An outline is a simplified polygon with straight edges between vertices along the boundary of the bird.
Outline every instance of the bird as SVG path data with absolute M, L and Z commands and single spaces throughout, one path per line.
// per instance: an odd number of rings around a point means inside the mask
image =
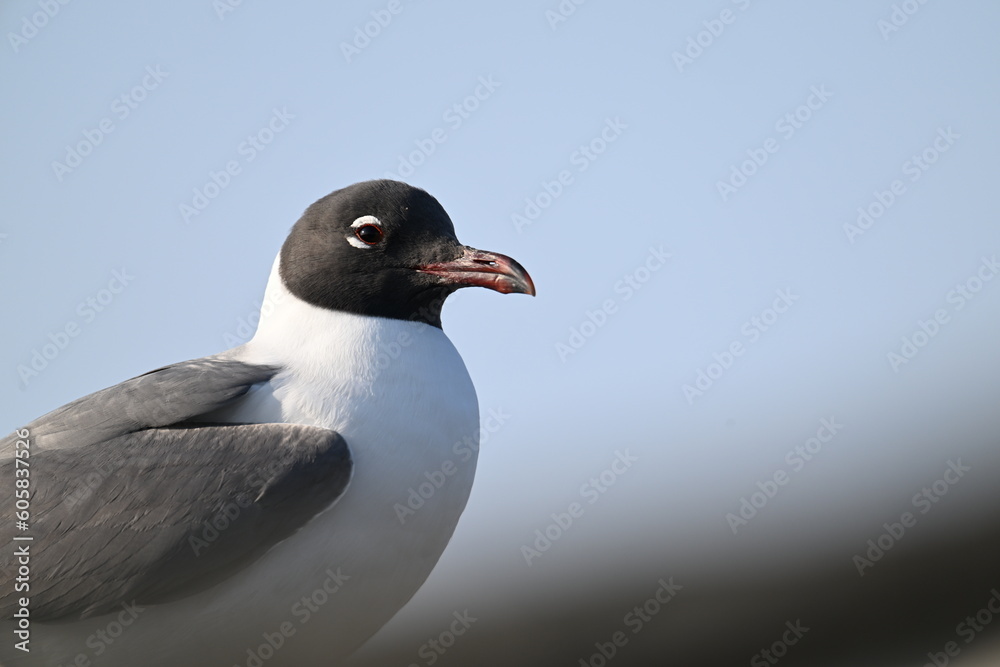
M 0 555 L 0 664 L 60 666 L 209 665 L 251 667 L 334 665 L 355 651 L 402 608 L 426 580 L 452 536 L 472 489 L 480 429 L 476 392 L 464 362 L 441 326 L 444 299 L 462 287 L 481 286 L 503 294 L 537 294 L 529 274 L 514 258 L 461 245 L 445 208 L 424 189 L 382 178 L 340 188 L 310 205 L 291 229 L 271 267 L 265 293 L 268 304 L 250 341 L 216 354 L 159 368 L 68 403 L 0 439 L 0 506 L 6 547 Z M 417 487 L 424 502 L 407 504 L 407 492 Z

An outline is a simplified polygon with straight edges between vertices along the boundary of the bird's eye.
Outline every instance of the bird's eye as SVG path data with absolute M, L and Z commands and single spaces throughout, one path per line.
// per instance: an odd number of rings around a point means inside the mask
M 355 235 L 364 243 L 370 246 L 378 243 L 383 239 L 384 234 L 381 228 L 373 224 L 363 224 L 355 230 Z

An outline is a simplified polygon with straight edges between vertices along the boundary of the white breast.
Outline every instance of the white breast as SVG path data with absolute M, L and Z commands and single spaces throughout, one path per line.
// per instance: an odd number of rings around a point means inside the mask
M 468 498 L 474 474 L 479 435 L 478 406 L 475 391 L 461 358 L 441 329 L 423 324 L 326 311 L 303 302 L 282 287 L 275 262 L 268 288 L 272 311 L 264 316 L 255 339 L 225 356 L 253 363 L 276 364 L 283 369 L 270 383 L 256 388 L 233 405 L 210 416 L 212 421 L 300 423 L 334 429 L 344 437 L 352 452 L 354 472 L 346 493 L 332 506 L 241 573 L 210 590 L 186 600 L 148 609 L 107 655 L 116 665 L 155 664 L 183 638 L 191 660 L 163 661 L 167 664 L 247 665 L 251 651 L 283 627 L 295 631 L 264 665 L 325 666 L 354 650 L 392 617 L 423 583 L 449 541 Z M 413 511 L 410 490 L 418 490 L 424 505 Z M 340 586 L 333 594 L 330 573 L 344 576 Z
M 281 619 L 294 622 L 298 632 L 281 651 L 292 665 L 309 665 L 309 656 L 323 656 L 317 663 L 330 664 L 330 658 L 351 651 L 384 624 L 413 595 L 431 571 L 452 534 L 469 495 L 474 474 L 479 433 L 478 407 L 474 387 L 458 352 L 440 329 L 422 323 L 358 316 L 321 309 L 305 303 L 285 291 L 278 276 L 276 260 L 270 283 L 274 306 L 250 343 L 234 352 L 236 357 L 252 363 L 274 363 L 286 369 L 269 384 L 254 391 L 226 417 L 228 421 L 278 421 L 319 426 L 340 432 L 351 449 L 355 471 L 344 497 L 293 537 L 271 551 L 238 582 L 234 582 L 216 599 L 216 609 L 241 609 L 268 588 L 265 599 L 290 598 Z M 304 595 L 312 594 L 338 567 L 349 579 L 305 625 L 286 610 Z M 411 509 L 409 491 L 441 476 L 436 474 L 450 461 L 456 468 L 416 512 Z

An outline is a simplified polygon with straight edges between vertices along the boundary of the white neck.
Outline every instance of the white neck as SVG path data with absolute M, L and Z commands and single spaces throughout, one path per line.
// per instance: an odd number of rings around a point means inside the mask
M 414 396 L 421 409 L 463 414 L 462 422 L 472 414 L 478 426 L 478 409 L 473 386 L 460 356 L 442 330 L 424 323 L 358 315 L 321 308 L 306 302 L 289 292 L 279 274 L 280 256 L 274 262 L 266 290 L 259 327 L 252 340 L 234 353 L 242 360 L 252 363 L 277 365 L 283 369 L 274 382 L 274 397 L 281 403 L 280 421 L 309 424 L 337 430 L 348 438 L 360 428 L 365 431 L 387 415 L 379 411 L 416 409 Z M 358 425 L 362 414 L 367 423 Z
M 251 355 L 257 362 L 291 365 L 294 372 L 307 374 L 332 367 L 359 371 L 373 365 L 380 351 L 372 346 L 381 337 L 377 334 L 389 321 L 382 318 L 369 317 L 325 309 L 306 302 L 290 292 L 280 276 L 280 254 L 274 261 L 265 292 L 260 321 L 255 335 L 247 345 Z M 390 328 L 408 328 L 417 330 L 422 324 L 392 320 Z

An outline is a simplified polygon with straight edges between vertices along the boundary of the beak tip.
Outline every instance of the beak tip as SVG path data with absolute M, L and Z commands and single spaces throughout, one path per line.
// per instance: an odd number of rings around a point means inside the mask
M 537 293 L 533 280 L 521 265 L 510 259 L 511 265 L 508 273 L 499 274 L 506 289 L 498 290 L 504 293 L 519 293 L 534 297 Z

